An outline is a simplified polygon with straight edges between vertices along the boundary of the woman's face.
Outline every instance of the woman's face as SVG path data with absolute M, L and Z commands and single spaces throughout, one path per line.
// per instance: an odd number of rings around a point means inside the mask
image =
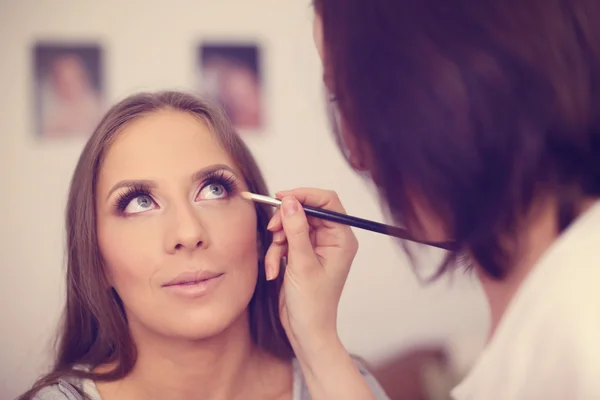
M 111 284 L 122 299 L 134 337 L 144 333 L 195 340 L 209 337 L 219 333 L 243 316 L 254 291 L 258 270 L 257 220 L 254 206 L 240 197 L 238 193 L 247 189 L 241 174 L 229 154 L 225 151 L 204 122 L 190 114 L 171 110 L 162 110 L 139 118 L 126 125 L 109 149 L 100 170 L 96 193 L 96 200 L 99 244 Z

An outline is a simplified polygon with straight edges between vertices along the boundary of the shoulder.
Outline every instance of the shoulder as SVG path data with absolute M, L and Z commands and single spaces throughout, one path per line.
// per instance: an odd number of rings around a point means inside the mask
M 61 382 L 59 383 L 50 385 L 42 388 L 33 396 L 32 400 L 81 400 L 81 397 L 74 388 L 68 388 Z
M 600 278 L 600 264 L 592 260 L 582 261 L 572 257 L 559 259 L 546 258 L 546 263 L 533 277 L 504 315 L 494 335 L 466 378 L 454 391 L 454 398 L 483 398 L 487 392 L 495 396 L 487 399 L 572 398 L 600 398 L 600 347 L 597 343 L 600 332 L 600 291 L 597 283 Z M 554 261 L 561 262 L 558 267 L 554 265 Z
M 89 390 L 90 388 L 85 386 L 87 382 L 76 378 L 65 377 L 60 379 L 57 383 L 43 387 L 33 396 L 32 400 L 100 400 L 99 394 L 94 390 Z
M 382 387 L 369 370 L 365 361 L 356 356 L 352 356 L 355 365 L 363 377 L 370 388 L 373 395 L 376 400 L 389 400 L 389 398 Z M 297 360 L 293 359 L 294 371 L 294 400 L 311 400 L 305 380 Z

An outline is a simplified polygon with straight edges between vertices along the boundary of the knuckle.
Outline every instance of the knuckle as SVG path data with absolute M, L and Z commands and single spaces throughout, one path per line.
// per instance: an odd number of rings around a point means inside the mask
M 326 193 L 327 195 L 332 201 L 339 202 L 339 197 L 337 192 L 332 190 L 328 190 Z
M 348 247 L 348 250 L 354 253 L 358 252 L 359 244 L 358 240 L 356 237 L 351 231 L 347 238 L 346 246 Z
M 335 191 L 328 191 L 327 197 L 331 208 L 334 209 L 339 212 L 345 213 L 345 210 L 343 206 L 340 198 L 337 192 Z

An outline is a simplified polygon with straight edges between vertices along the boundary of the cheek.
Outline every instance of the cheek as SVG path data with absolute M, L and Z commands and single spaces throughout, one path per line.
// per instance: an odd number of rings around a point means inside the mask
M 224 264 L 225 268 L 238 270 L 242 268 L 255 267 L 258 261 L 257 222 L 255 210 L 252 205 L 248 205 L 242 200 L 233 199 L 231 203 L 221 209 L 206 213 L 203 219 L 205 222 L 205 229 L 210 240 L 210 246 L 217 253 Z
M 415 216 L 418 220 L 414 226 L 409 225 L 409 229 L 419 238 L 435 242 L 441 242 L 450 240 L 449 236 L 447 233 L 442 220 L 431 208 L 427 206 L 425 202 L 421 201 L 421 197 L 413 194 L 409 196 L 413 205 L 415 212 Z
M 341 141 L 348 161 L 350 165 L 356 172 L 363 173 L 370 172 L 370 157 L 368 149 L 368 144 L 359 142 L 358 138 L 354 136 L 350 129 L 348 124 L 343 116 L 338 115 L 336 119 L 338 126 Z
M 153 236 L 154 229 L 142 229 L 141 224 L 129 224 L 118 221 L 113 221 L 100 226 L 98 230 L 98 239 L 101 252 L 110 282 L 122 296 L 132 288 L 148 282 L 154 274 L 154 269 L 156 258 L 154 251 L 160 243 Z

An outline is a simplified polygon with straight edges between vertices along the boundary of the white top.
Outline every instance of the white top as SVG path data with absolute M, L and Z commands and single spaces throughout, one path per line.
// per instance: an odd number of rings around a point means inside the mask
M 102 400 L 97 388 L 93 381 L 85 379 L 63 378 L 56 384 L 42 388 L 31 400 Z M 311 400 L 310 395 L 300 367 L 297 360 L 293 358 L 293 391 L 292 400 Z M 384 390 L 377 381 L 357 358 L 353 358 L 355 364 L 370 388 L 373 395 L 376 400 L 390 400 Z M 82 391 L 89 399 L 86 399 L 78 392 Z
M 455 400 L 552 400 L 556 399 L 581 400 L 600 399 L 600 200 L 571 225 L 544 254 L 516 293 L 499 324 L 495 333 L 468 376 L 451 392 Z

